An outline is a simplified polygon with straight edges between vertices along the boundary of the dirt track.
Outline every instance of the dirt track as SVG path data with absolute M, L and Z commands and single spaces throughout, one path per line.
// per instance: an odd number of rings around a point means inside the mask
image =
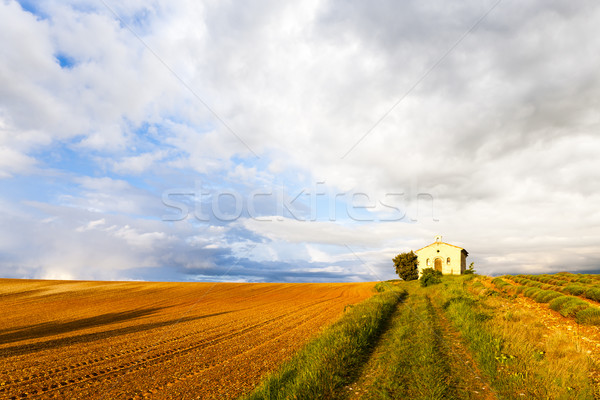
M 0 280 L 0 307 L 4 311 L 0 331 L 0 398 L 68 398 L 72 399 L 157 398 L 235 398 L 258 383 L 262 375 L 272 370 L 289 357 L 324 326 L 339 317 L 346 305 L 359 302 L 372 294 L 373 283 L 343 284 L 283 284 L 87 282 Z

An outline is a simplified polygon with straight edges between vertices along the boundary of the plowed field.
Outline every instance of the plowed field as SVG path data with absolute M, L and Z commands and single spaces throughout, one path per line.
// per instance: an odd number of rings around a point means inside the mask
M 0 398 L 136 399 L 149 398 L 163 399 L 172 398 L 235 398 L 253 388 L 265 373 L 273 370 L 328 324 L 340 316 L 346 305 L 359 302 L 373 294 L 373 283 L 280 284 L 210 283 L 87 282 L 16 280 L 1 279 L 0 284 L 0 308 L 2 315 L 0 330 Z

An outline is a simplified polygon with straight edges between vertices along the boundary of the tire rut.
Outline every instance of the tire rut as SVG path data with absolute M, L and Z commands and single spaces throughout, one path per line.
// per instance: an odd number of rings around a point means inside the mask
M 446 349 L 446 353 L 449 359 L 453 381 L 453 385 L 457 387 L 462 393 L 469 393 L 469 399 L 480 400 L 497 400 L 498 398 L 491 386 L 483 374 L 464 342 L 459 332 L 453 328 L 451 324 L 446 317 L 443 310 L 432 302 L 433 312 L 438 322 L 441 336 L 440 342 Z

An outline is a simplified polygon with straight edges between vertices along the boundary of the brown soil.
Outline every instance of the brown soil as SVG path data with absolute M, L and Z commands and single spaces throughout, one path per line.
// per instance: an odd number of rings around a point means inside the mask
M 576 323 L 574 319 L 570 318 L 564 317 L 559 313 L 549 308 L 547 303 L 538 303 L 531 299 L 519 294 L 515 299 L 515 304 L 522 308 L 535 313 L 537 320 L 552 331 L 559 330 L 569 337 L 575 338 L 589 353 L 591 357 L 598 357 L 600 354 L 597 354 L 600 349 L 600 327 L 596 326 L 582 325 Z M 493 284 L 488 280 L 481 280 L 486 286 L 493 287 Z M 502 278 L 506 281 L 516 286 L 520 286 L 519 284 L 508 279 Z M 592 305 L 597 306 L 597 304 L 587 300 Z
M 596 326 L 582 325 L 578 324 L 574 319 L 565 317 L 559 313 L 549 308 L 547 303 L 538 303 L 531 299 L 519 293 L 514 300 L 514 305 L 530 312 L 534 313 L 538 322 L 542 324 L 551 332 L 560 332 L 578 344 L 580 350 L 585 352 L 590 358 L 590 379 L 594 387 L 594 394 L 596 399 L 600 399 L 600 327 Z M 496 289 L 489 279 L 481 279 L 481 282 L 487 287 Z M 515 286 L 521 286 L 521 285 L 507 278 L 502 278 L 507 282 Z M 589 302 L 593 305 L 598 305 L 586 299 L 582 299 Z
M 3 322 L 0 328 L 0 398 L 139 399 L 219 398 L 224 399 L 235 398 L 253 388 L 265 374 L 275 369 L 325 326 L 339 317 L 347 304 L 354 304 L 372 295 L 373 283 L 335 284 L 142 283 L 138 282 L 78 282 L 15 280 L 0 280 L 0 307 L 3 311 Z

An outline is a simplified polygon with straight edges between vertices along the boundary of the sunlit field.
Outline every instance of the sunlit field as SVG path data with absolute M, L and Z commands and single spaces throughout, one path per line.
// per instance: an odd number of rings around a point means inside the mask
M 372 283 L 342 284 L 133 283 L 129 282 L 89 282 L 0 280 L 0 307 L 3 311 L 0 333 L 0 398 L 122 399 L 129 398 L 234 398 L 252 389 L 264 374 L 276 368 L 325 326 L 338 318 L 347 306 L 361 301 L 373 294 Z

